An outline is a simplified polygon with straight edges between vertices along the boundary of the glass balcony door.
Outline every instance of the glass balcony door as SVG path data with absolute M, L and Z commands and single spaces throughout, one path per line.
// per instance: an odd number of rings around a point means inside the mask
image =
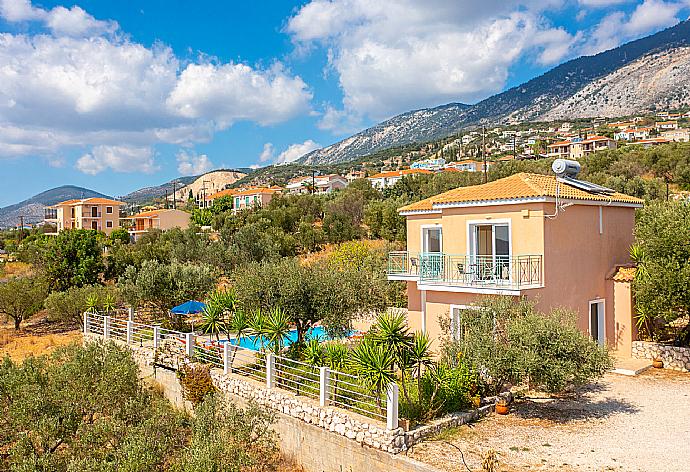
M 440 226 L 435 226 L 431 227 L 422 227 L 422 252 L 420 256 L 420 265 L 421 271 L 420 275 L 422 279 L 438 279 L 443 272 L 442 237 L 442 230 Z
M 508 224 L 478 224 L 472 225 L 471 232 L 471 269 L 478 281 L 508 281 L 510 278 L 510 233 Z

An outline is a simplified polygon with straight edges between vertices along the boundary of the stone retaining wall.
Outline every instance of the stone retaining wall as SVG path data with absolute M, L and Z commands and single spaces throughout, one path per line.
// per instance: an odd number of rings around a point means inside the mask
M 330 407 L 321 407 L 315 400 L 276 388 L 268 389 L 260 382 L 235 374 L 224 375 L 222 370 L 213 368 L 211 372 L 213 383 L 220 391 L 232 396 L 254 401 L 263 406 L 306 423 L 357 442 L 362 445 L 393 454 L 397 454 L 405 451 L 426 437 L 436 434 L 443 429 L 462 425 L 476 420 L 492 411 L 494 407 L 493 401 L 477 410 L 455 413 L 435 420 L 429 424 L 419 426 L 409 431 L 404 431 L 402 427 L 389 431 L 384 423 L 340 408 Z M 149 369 L 161 366 L 175 370 L 182 366 L 191 362 L 188 358 L 169 351 L 164 348 L 155 353 L 151 348 L 129 345 L 135 360 L 143 368 Z M 96 340 L 101 336 L 94 336 Z
M 678 347 L 670 346 L 657 343 L 641 341 L 634 341 L 632 344 L 632 356 L 636 358 L 650 359 L 651 360 L 658 357 L 663 360 L 663 367 L 668 369 L 677 371 L 690 372 L 690 348 Z

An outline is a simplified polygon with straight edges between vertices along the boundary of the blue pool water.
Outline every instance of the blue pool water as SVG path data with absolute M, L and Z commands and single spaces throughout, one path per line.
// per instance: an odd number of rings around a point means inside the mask
M 320 341 L 329 340 L 330 338 L 326 332 L 325 327 L 317 326 L 310 329 L 305 335 L 305 340 L 316 339 Z M 259 350 L 261 347 L 260 337 L 256 336 L 245 336 L 240 339 L 239 346 L 254 350 Z M 297 330 L 291 330 L 288 334 L 285 340 L 285 345 L 287 346 L 297 341 Z M 237 339 L 230 339 L 231 344 L 237 345 Z M 268 342 L 264 337 L 264 345 Z M 228 342 L 224 340 L 220 342 Z

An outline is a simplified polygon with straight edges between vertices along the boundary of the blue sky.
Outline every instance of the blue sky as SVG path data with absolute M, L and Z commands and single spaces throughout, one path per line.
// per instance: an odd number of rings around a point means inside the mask
M 308 151 L 332 143 L 374 123 L 404 111 L 456 101 L 472 103 L 527 80 L 571 58 L 601 51 L 675 24 L 690 15 L 690 0 L 480 0 L 395 0 L 232 1 L 31 2 L 27 0 L 0 0 L 0 207 L 62 184 L 80 185 L 115 196 L 184 175 L 225 167 L 245 167 L 293 160 Z

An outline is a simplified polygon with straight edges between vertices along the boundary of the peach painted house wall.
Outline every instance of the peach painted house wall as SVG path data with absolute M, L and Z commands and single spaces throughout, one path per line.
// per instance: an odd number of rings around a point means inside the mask
M 191 216 L 190 214 L 181 210 L 173 209 L 160 209 L 140 213 L 132 217 L 134 224 L 129 231 L 131 237 L 135 241 L 148 231 L 153 229 L 168 230 L 174 228 L 180 228 L 185 229 L 189 227 Z
M 509 224 L 510 256 L 541 256 L 541 279 L 537 285 L 497 287 L 489 285 L 469 286 L 426 282 L 415 276 L 399 276 L 388 274 L 391 280 L 406 280 L 408 296 L 408 322 L 412 329 L 427 332 L 434 338 L 440 337 L 442 320 L 450 322 L 452 305 L 469 306 L 490 295 L 524 296 L 535 301 L 538 309 L 545 312 L 557 307 L 569 308 L 578 314 L 578 327 L 584 332 L 590 332 L 590 301 L 603 301 L 604 332 L 606 341 L 610 346 L 627 351 L 633 336 L 632 307 L 631 301 L 617 282 L 614 294 L 614 283 L 610 276 L 613 269 L 629 262 L 629 248 L 633 242 L 635 208 L 641 206 L 640 201 L 614 203 L 597 201 L 568 200 L 568 205 L 554 217 L 555 201 L 547 196 L 540 202 L 533 202 L 504 199 L 499 203 L 485 202 L 481 204 L 473 202 L 465 206 L 440 208 L 435 212 L 403 212 L 407 217 L 407 250 L 410 257 L 423 252 L 422 235 L 423 228 L 441 227 L 441 253 L 464 255 L 472 253 L 469 240 L 470 225 L 476 223 L 494 223 Z
M 108 235 L 115 229 L 120 227 L 119 223 L 120 215 L 120 208 L 124 203 L 113 200 L 101 198 L 89 198 L 70 200 L 60 203 L 48 208 L 55 211 L 57 218 L 47 218 L 45 222 L 56 226 L 56 231 L 59 232 L 68 229 L 92 229 L 104 232 Z

